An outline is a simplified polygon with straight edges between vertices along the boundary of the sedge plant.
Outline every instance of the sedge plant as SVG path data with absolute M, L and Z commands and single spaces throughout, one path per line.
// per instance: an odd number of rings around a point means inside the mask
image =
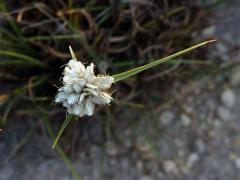
M 58 93 L 55 99 L 55 102 L 64 104 L 62 105 L 67 108 L 67 114 L 64 122 L 61 127 L 53 144 L 52 149 L 56 146 L 60 138 L 70 121 L 79 117 L 86 115 L 90 116 L 93 115 L 95 106 L 98 105 L 108 105 L 113 99 L 108 91 L 112 84 L 128 78 L 148 69 L 152 68 L 158 65 L 174 59 L 177 57 L 195 49 L 216 41 L 214 40 L 210 40 L 201 43 L 166 57 L 152 62 L 142 66 L 137 67 L 132 69 L 118 74 L 112 75 L 99 75 L 95 76 L 94 71 L 94 64 L 92 63 L 86 67 L 79 61 L 77 59 L 71 47 L 69 46 L 70 51 L 72 58 L 66 66 L 64 70 L 63 85 L 58 91 Z

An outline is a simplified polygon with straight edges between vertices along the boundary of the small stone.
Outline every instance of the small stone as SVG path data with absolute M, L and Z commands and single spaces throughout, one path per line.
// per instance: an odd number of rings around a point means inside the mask
M 138 170 L 142 171 L 142 170 L 144 166 L 144 164 L 142 160 L 138 160 L 136 163 L 136 166 Z
M 178 172 L 177 166 L 176 166 L 175 162 L 171 160 L 168 160 L 164 162 L 164 167 L 165 171 L 169 173 L 173 173 L 177 174 Z
M 216 120 L 212 121 L 214 127 L 216 128 L 220 128 L 222 125 L 221 121 L 218 119 L 214 119 Z
M 106 147 L 107 151 L 107 154 L 111 156 L 116 156 L 118 152 L 118 150 L 115 144 L 114 144 L 110 142 L 108 143 L 107 144 L 107 149 Z
M 206 28 L 202 31 L 203 36 L 206 37 L 213 36 L 214 35 L 216 31 L 216 27 L 214 26 L 210 26 Z
M 231 79 L 232 86 L 233 84 L 235 86 L 240 84 L 240 67 L 235 67 L 232 72 Z
M 240 170 L 240 157 L 235 159 L 235 163 L 236 167 Z
M 183 125 L 183 126 L 187 127 L 191 124 L 191 120 L 190 117 L 185 114 L 182 114 L 181 117 L 181 121 Z
M 231 116 L 230 111 L 222 106 L 220 106 L 217 110 L 218 115 L 219 117 L 220 118 L 225 121 L 229 121 L 231 118 Z
M 199 158 L 198 154 L 194 153 L 193 153 L 189 155 L 187 162 L 187 165 L 190 169 L 196 162 L 196 160 L 197 162 Z
M 163 125 L 167 125 L 171 124 L 172 120 L 173 122 L 174 117 L 174 113 L 170 111 L 165 111 L 161 113 L 160 118 L 160 123 Z
M 112 158 L 108 160 L 109 164 L 112 166 L 114 166 L 118 164 L 118 161 L 117 163 L 116 158 Z
M 151 180 L 151 177 L 145 175 L 141 177 L 140 180 Z
M 160 171 L 156 173 L 158 174 L 156 175 L 157 177 L 157 179 L 163 179 L 164 177 L 164 173 Z
M 235 101 L 235 96 L 233 91 L 229 89 L 228 89 L 224 91 L 221 96 L 222 102 L 228 107 L 232 107 L 234 105 Z
M 120 164 L 121 162 L 121 167 L 125 169 L 127 169 L 128 168 L 130 164 L 129 159 L 125 158 L 123 158 L 122 160 L 121 158 Z
M 218 53 L 223 54 L 225 54 L 227 51 L 227 46 L 225 44 L 221 43 L 217 43 L 216 45 L 218 52 Z
M 202 153 L 204 153 L 206 148 L 205 149 L 205 144 L 204 143 L 201 139 L 197 139 L 196 144 L 195 143 L 197 150 L 197 152 Z

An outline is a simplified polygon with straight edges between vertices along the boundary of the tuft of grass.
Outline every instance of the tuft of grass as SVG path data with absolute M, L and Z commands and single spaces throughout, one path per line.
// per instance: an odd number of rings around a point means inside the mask
M 54 2 L 44 0 L 40 2 L 27 3 L 24 1 L 18 1 L 13 3 L 12 1 L 0 1 L 0 81 L 1 85 L 0 90 L 0 97 L 7 97 L 1 103 L 4 108 L 2 119 L 3 123 L 8 122 L 7 118 L 13 114 L 19 109 L 35 108 L 42 113 L 65 115 L 62 108 L 51 107 L 51 103 L 56 93 L 62 71 L 62 67 L 71 57 L 68 51 L 68 45 L 72 45 L 73 49 L 79 49 L 76 53 L 76 57 L 85 63 L 92 61 L 96 63 L 99 71 L 114 74 L 118 72 L 123 72 L 129 69 L 153 62 L 154 59 L 159 59 L 196 43 L 190 33 L 197 32 L 205 25 L 204 7 L 198 7 L 193 2 L 175 0 L 170 2 L 162 0 L 154 0 L 149 3 L 138 3 L 130 4 L 125 2 L 120 4 L 114 3 L 110 4 L 109 1 L 92 1 L 85 0 L 78 2 L 72 0 L 68 1 Z M 142 109 L 145 101 L 141 89 L 146 88 L 141 85 L 144 79 L 148 79 L 148 81 L 157 82 L 156 88 L 163 89 L 167 83 L 177 80 L 182 73 L 180 75 L 171 71 L 164 73 L 164 77 L 155 75 L 155 79 L 150 77 L 171 67 L 178 61 L 171 61 L 163 64 L 156 71 L 152 70 L 143 73 L 135 79 L 134 85 L 131 79 L 127 79 L 119 84 L 118 89 L 122 89 L 116 95 L 116 99 L 126 96 L 130 91 L 133 94 L 126 100 L 117 101 L 115 103 Z M 187 73 L 189 78 L 192 71 L 183 69 L 183 65 L 188 65 L 192 69 L 209 63 L 205 59 L 204 50 L 198 50 L 182 58 L 178 66 L 183 71 Z M 127 77 L 131 74 L 119 74 L 114 77 L 117 81 Z M 151 66 L 144 66 L 131 73 L 134 74 Z M 100 116 L 105 115 L 103 111 Z M 137 102 L 131 102 L 137 100 Z

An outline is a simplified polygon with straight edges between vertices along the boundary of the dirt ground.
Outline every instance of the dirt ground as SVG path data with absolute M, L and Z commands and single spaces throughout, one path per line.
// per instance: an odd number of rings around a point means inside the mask
M 121 114 L 124 123 L 131 113 L 132 118 L 138 118 L 138 123 L 133 131 L 131 126 L 125 129 L 120 128 L 115 132 L 121 143 L 117 143 L 110 137 L 104 148 L 97 145 L 88 146 L 87 151 L 73 152 L 74 156 L 71 158 L 81 178 L 85 180 L 105 179 L 132 180 L 169 180 L 197 180 L 231 180 L 240 179 L 240 113 L 239 109 L 240 103 L 240 66 L 236 66 L 228 71 L 212 76 L 207 76 L 199 80 L 181 84 L 177 83 L 171 93 L 175 98 L 174 107 L 170 102 L 163 105 L 152 116 L 136 115 L 139 111 L 126 108 Z M 56 152 L 50 149 L 51 143 L 50 139 L 33 131 L 35 124 L 33 119 L 25 119 L 8 125 L 0 139 L 0 180 L 7 180 L 44 180 L 53 180 L 57 179 L 67 180 L 73 178 L 66 165 L 59 157 Z M 209 18 L 211 23 L 197 38 L 215 38 L 219 41 L 209 54 L 209 60 L 219 61 L 220 66 L 224 67 L 232 63 L 240 63 L 240 38 L 239 34 L 240 30 L 239 20 L 240 16 L 240 0 L 231 0 L 217 7 Z M 101 132 L 99 120 L 89 118 L 90 124 L 94 125 L 90 132 L 96 142 L 101 141 L 97 138 Z M 19 148 L 14 146 L 19 143 Z

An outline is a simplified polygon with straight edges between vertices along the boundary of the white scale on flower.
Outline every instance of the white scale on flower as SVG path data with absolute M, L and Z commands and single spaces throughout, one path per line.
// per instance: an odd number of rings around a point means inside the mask
M 55 102 L 62 103 L 64 107 L 66 107 L 69 114 L 73 114 L 81 117 L 85 115 L 91 116 L 94 113 L 95 105 L 105 105 L 110 103 L 112 99 L 111 95 L 107 91 L 111 86 L 114 81 L 113 77 L 104 75 L 99 75 L 95 76 L 94 71 L 94 65 L 92 62 L 89 66 L 85 67 L 81 62 L 77 60 L 70 46 L 70 49 L 73 59 L 70 60 L 66 66 L 63 73 L 64 77 L 63 78 L 63 87 L 59 88 L 58 93 L 55 99 Z

